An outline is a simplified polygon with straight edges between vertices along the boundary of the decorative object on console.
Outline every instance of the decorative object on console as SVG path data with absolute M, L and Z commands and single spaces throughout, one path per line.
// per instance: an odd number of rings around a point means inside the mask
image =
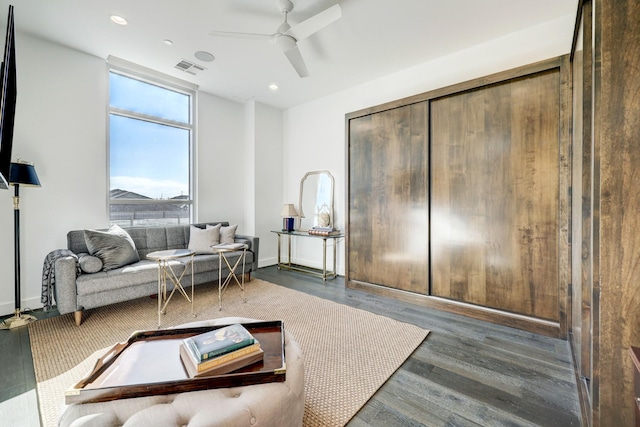
M 307 172 L 300 181 L 300 189 L 298 211 L 301 212 L 297 230 L 302 231 L 306 231 L 314 227 L 333 227 L 333 223 L 334 179 L 330 172 L 326 170 Z M 302 212 L 309 214 L 308 219 Z
M 330 227 L 331 221 L 331 215 L 330 210 L 327 204 L 328 203 L 324 203 L 319 207 L 318 214 L 318 223 L 317 227 L 324 228 L 332 228 Z
M 286 231 L 290 232 L 294 230 L 294 226 L 295 218 L 298 214 L 294 205 L 292 204 L 284 204 L 281 213 L 281 217 L 283 217 L 283 226 L 282 231 Z
M 14 274 L 15 284 L 15 312 L 13 317 L 7 319 L 0 325 L 0 329 L 10 329 L 26 325 L 26 324 L 37 319 L 33 316 L 22 313 L 20 307 L 21 303 L 20 292 L 20 228 L 19 189 L 20 185 L 27 186 L 34 186 L 39 187 L 40 183 L 33 164 L 19 161 L 16 163 L 10 163 L 9 184 L 14 186 L 15 191 L 13 199 L 14 203 L 14 232 L 15 264 Z
M 311 235 L 324 236 L 337 236 L 341 235 L 342 232 L 340 230 L 336 230 L 331 227 L 314 227 L 307 232 Z

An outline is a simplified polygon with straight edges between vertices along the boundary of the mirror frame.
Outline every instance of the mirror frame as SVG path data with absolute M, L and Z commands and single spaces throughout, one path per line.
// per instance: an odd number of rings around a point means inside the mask
M 300 182 L 300 188 L 298 210 L 298 218 L 297 226 L 296 230 L 301 231 L 308 231 L 308 228 L 302 230 L 302 219 L 301 214 L 305 212 L 302 208 L 303 198 L 304 185 L 305 181 L 309 176 L 314 175 L 321 175 L 325 174 L 329 177 L 331 185 L 331 189 L 329 209 L 330 210 L 329 215 L 330 217 L 329 222 L 329 226 L 333 228 L 334 218 L 334 202 L 335 180 L 332 174 L 327 170 L 320 170 L 316 171 L 311 171 L 306 173 L 303 177 Z

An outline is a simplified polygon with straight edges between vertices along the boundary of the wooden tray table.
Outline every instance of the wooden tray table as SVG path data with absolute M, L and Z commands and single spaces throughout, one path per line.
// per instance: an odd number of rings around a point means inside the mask
M 179 356 L 179 346 L 184 338 L 217 329 L 228 325 L 220 325 L 188 328 L 142 331 L 134 332 L 126 342 L 116 344 L 99 359 L 90 373 L 65 392 L 65 404 L 96 402 L 143 396 L 178 393 L 205 389 L 233 387 L 272 382 L 283 382 L 286 378 L 286 369 L 284 347 L 284 326 L 282 321 L 265 321 L 242 324 L 259 341 L 264 353 L 264 360 L 228 374 L 206 377 L 189 378 Z

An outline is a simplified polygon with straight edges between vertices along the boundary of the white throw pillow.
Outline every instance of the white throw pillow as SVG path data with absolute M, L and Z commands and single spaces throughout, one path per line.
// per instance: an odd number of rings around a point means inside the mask
M 238 225 L 236 224 L 237 225 L 233 225 L 225 227 L 221 227 L 220 232 L 220 243 L 223 243 L 230 244 L 235 242 L 235 235 Z
M 191 225 L 190 228 L 190 235 L 188 249 L 194 250 L 196 254 L 212 254 L 213 252 L 211 246 L 219 243 L 220 227 L 208 227 L 204 229 Z

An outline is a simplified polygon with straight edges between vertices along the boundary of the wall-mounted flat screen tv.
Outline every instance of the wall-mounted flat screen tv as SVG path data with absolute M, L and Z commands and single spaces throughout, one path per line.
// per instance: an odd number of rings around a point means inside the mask
M 8 185 L 12 151 L 15 110 L 17 94 L 15 52 L 15 42 L 14 23 L 13 6 L 10 4 L 8 15 L 4 54 L 3 60 L 0 72 L 0 90 L 1 94 L 0 99 L 0 188 L 8 189 Z

